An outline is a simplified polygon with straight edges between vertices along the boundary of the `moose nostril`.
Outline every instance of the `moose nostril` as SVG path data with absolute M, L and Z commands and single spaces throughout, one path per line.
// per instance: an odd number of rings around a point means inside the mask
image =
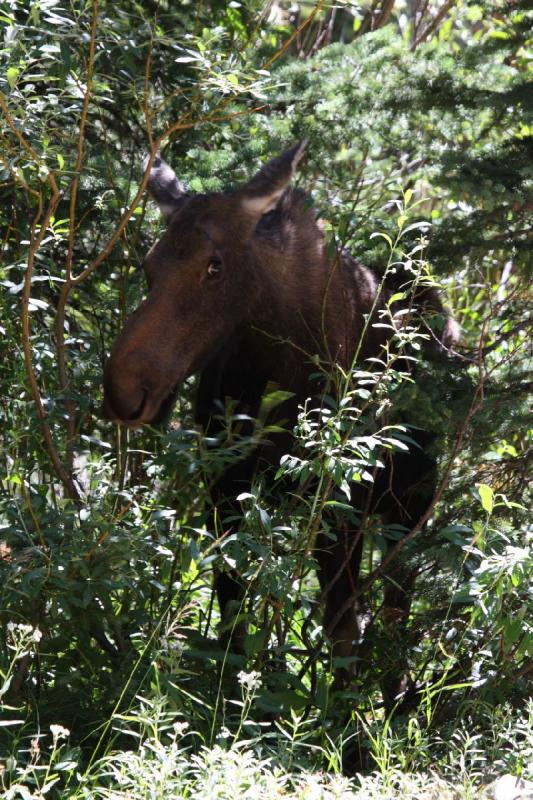
M 135 375 L 125 373 L 123 369 L 115 370 L 111 369 L 113 363 L 109 361 L 104 376 L 104 416 L 114 422 L 134 423 L 141 418 L 147 407 L 150 393 L 145 383 L 138 380 Z

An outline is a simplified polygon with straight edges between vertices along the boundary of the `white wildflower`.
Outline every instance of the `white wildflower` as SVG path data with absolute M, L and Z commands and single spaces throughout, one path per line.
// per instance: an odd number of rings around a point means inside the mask
M 184 734 L 184 733 L 189 727 L 189 723 L 187 722 L 177 722 L 173 724 L 173 728 L 175 736 L 178 737 Z
M 50 725 L 50 730 L 53 736 L 54 744 L 59 740 L 64 738 L 66 739 L 70 734 L 70 730 L 60 725 L 55 725 Z
M 261 673 L 257 671 L 252 670 L 251 672 L 247 673 L 244 671 L 239 672 L 237 677 L 240 684 L 249 691 L 256 690 L 260 688 L 262 684 L 261 677 Z

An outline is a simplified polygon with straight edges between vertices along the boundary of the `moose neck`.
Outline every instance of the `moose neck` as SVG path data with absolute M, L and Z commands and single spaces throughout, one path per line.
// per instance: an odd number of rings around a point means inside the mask
M 290 369 L 300 372 L 316 371 L 311 362 L 312 357 L 318 355 L 324 359 L 345 361 L 348 357 L 349 341 L 353 341 L 354 311 L 352 303 L 347 299 L 351 293 L 347 291 L 345 268 L 342 255 L 335 263 L 327 258 L 325 241 L 313 211 L 305 208 L 303 195 L 296 191 L 287 191 L 277 209 L 259 224 L 252 241 L 252 249 L 257 279 L 262 287 L 249 325 L 257 337 L 261 337 L 264 349 L 264 337 L 270 338 L 281 372 Z

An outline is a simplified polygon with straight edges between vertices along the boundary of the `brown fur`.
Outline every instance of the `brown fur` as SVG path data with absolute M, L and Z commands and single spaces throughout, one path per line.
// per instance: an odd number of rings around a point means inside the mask
M 104 374 L 106 416 L 132 426 L 161 421 L 171 409 L 177 387 L 192 373 L 202 371 L 197 400 L 197 420 L 206 428 L 213 425 L 211 415 L 217 402 L 231 397 L 239 409 L 256 416 L 266 385 L 273 383 L 294 395 L 278 412 L 288 420 L 288 430 L 296 421 L 297 408 L 313 390 L 308 377 L 317 369 L 310 357 L 317 354 L 325 365 L 335 362 L 348 369 L 359 347 L 359 364 L 364 366 L 366 357 L 379 356 L 389 331 L 369 326 L 361 344 L 365 317 L 371 312 L 379 286 L 379 277 L 344 251 L 331 260 L 327 255 L 323 234 L 302 193 L 286 188 L 303 149 L 297 145 L 263 168 L 248 184 L 233 193 L 188 197 L 168 166 L 157 159 L 149 187 L 169 219 L 168 229 L 147 255 L 144 264 L 150 294 L 128 321 L 113 348 Z M 325 622 L 338 654 L 349 654 L 358 635 L 355 609 L 349 609 L 338 619 L 338 610 L 355 591 L 362 546 L 351 547 L 356 531 L 338 530 L 338 543 L 318 542 L 321 585 L 327 590 Z M 363 495 L 354 500 L 393 521 L 411 525 L 424 513 L 430 499 L 434 462 L 422 453 L 399 457 L 396 477 L 383 474 L 369 504 Z M 289 433 L 229 469 L 217 486 L 214 499 L 231 511 L 235 496 L 248 485 L 259 461 L 274 463 L 292 446 Z M 239 596 L 239 587 L 233 576 L 219 576 L 218 591 L 223 611 Z M 438 312 L 444 311 L 436 290 L 420 291 L 418 301 Z M 421 501 L 413 499 L 413 488 L 425 481 L 430 484 Z M 456 331 L 449 319 L 443 335 L 449 345 Z M 376 307 L 384 308 L 391 291 L 383 288 Z M 408 608 L 408 595 L 399 600 L 395 591 L 394 606 Z

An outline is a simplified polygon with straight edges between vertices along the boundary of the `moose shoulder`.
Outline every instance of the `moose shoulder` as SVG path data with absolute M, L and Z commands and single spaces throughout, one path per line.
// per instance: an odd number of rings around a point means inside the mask
M 191 374 L 201 371 L 197 403 L 197 420 L 208 428 L 213 410 L 228 398 L 251 417 L 256 416 L 267 385 L 274 383 L 291 396 L 282 409 L 288 432 L 231 467 L 217 484 L 213 500 L 234 513 L 235 497 L 249 484 L 259 461 L 274 463 L 291 448 L 291 428 L 296 422 L 298 407 L 316 388 L 309 377 L 317 368 L 311 357 L 318 357 L 322 364 L 340 364 L 345 370 L 372 357 L 379 357 L 391 333 L 390 327 L 374 326 L 392 293 L 380 283 L 379 276 L 342 251 L 329 259 L 323 234 L 302 192 L 287 188 L 304 150 L 300 143 L 265 165 L 248 183 L 229 194 L 188 195 L 170 167 L 156 156 L 147 186 L 167 220 L 167 230 L 147 254 L 143 263 L 150 293 L 128 321 L 112 349 L 104 374 L 106 417 L 129 426 L 160 423 L 168 416 L 181 383 Z M 316 554 L 324 597 L 324 625 L 336 654 L 350 655 L 359 636 L 354 598 L 361 556 L 362 536 L 341 524 L 334 541 L 318 538 Z M 426 512 L 434 491 L 435 463 L 419 446 L 408 453 L 393 454 L 365 495 L 353 493 L 354 504 L 381 515 L 386 521 L 412 527 Z M 444 309 L 435 287 L 425 287 L 414 294 L 414 306 L 443 316 L 441 343 L 445 348 L 455 344 L 458 328 Z M 217 578 L 217 592 L 224 616 L 242 593 L 237 577 L 223 572 Z M 409 606 L 409 582 L 392 581 L 385 591 L 385 606 L 406 611 Z M 398 675 L 387 690 L 392 698 L 401 684 Z M 428 437 L 420 432 L 419 445 Z

